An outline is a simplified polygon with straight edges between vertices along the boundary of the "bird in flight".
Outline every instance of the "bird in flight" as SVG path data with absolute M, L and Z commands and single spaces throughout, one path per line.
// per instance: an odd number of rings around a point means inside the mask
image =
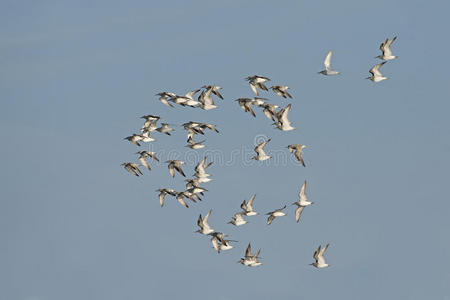
M 278 217 L 285 216 L 286 214 L 282 211 L 286 208 L 286 204 L 284 207 L 273 211 L 266 214 L 266 215 L 270 215 L 269 216 L 267 220 L 267 225 L 270 225 L 275 218 Z
M 304 161 L 302 156 L 303 152 L 302 153 L 303 149 L 307 147 L 306 145 L 296 144 L 290 144 L 292 145 L 288 145 L 289 152 L 294 153 L 295 156 L 298 161 L 305 167 L 306 165 Z
M 392 44 L 396 39 L 398 37 L 394 37 L 392 40 L 387 39 L 380 45 L 380 49 L 382 52 L 383 53 L 375 58 L 378 58 L 386 61 L 395 59 L 398 56 L 393 55 L 391 50 L 390 48 Z
M 254 151 L 258 154 L 251 159 L 254 159 L 259 161 L 263 161 L 271 158 L 272 156 L 266 154 L 264 150 L 264 147 L 272 140 L 270 139 L 267 140 L 257 145 L 254 149 Z
M 246 266 L 253 267 L 262 265 L 262 264 L 259 260 L 259 255 L 261 251 L 261 249 L 260 249 L 254 254 L 252 254 L 252 251 L 250 243 L 249 244 L 245 252 L 245 257 L 240 259 L 239 263 Z
M 293 205 L 297 205 L 297 208 L 295 212 L 296 220 L 297 224 L 300 220 L 300 218 L 303 211 L 305 207 L 310 205 L 313 204 L 314 204 L 314 202 L 308 201 L 306 193 L 306 181 L 305 181 L 301 188 L 301 189 L 298 195 L 299 196 L 299 200 L 298 201 L 293 203 Z
M 313 257 L 315 260 L 315 262 L 310 264 L 317 268 L 324 268 L 329 266 L 330 265 L 326 263 L 324 256 L 326 250 L 328 249 L 329 245 L 328 243 L 324 248 L 321 248 L 320 244 L 317 249 L 314 253 Z
M 331 68 L 331 59 L 333 52 L 334 51 L 330 50 L 326 57 L 324 62 L 325 70 L 320 71 L 319 73 L 325 75 L 336 75 L 340 74 L 340 72 L 336 71 Z
M 138 164 L 129 162 L 124 162 L 126 163 L 122 163 L 122 164 L 127 171 L 132 174 L 138 177 L 140 173 L 141 176 L 142 175 L 144 174 L 140 171 L 139 166 Z
M 365 79 L 369 79 L 374 82 L 379 82 L 388 79 L 388 78 L 383 75 L 380 71 L 380 67 L 384 65 L 387 62 L 385 61 L 376 65 L 371 69 L 370 70 L 371 76 L 370 76 Z
M 249 83 L 249 84 L 252 90 L 257 96 L 259 95 L 258 90 L 259 89 L 266 91 L 268 91 L 268 89 L 264 84 L 265 82 L 270 81 L 270 79 L 266 77 L 257 75 L 252 75 L 254 76 L 249 76 L 245 79 L 250 82 Z
M 292 98 L 292 97 L 288 91 L 286 90 L 290 88 L 288 86 L 276 85 L 274 86 L 272 86 L 271 89 L 278 95 L 284 98 L 288 98 L 286 97 Z

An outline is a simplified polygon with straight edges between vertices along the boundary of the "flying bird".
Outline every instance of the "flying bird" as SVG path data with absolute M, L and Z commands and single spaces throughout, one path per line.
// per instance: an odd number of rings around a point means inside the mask
M 159 99 L 162 103 L 170 107 L 172 107 L 174 106 L 167 101 L 167 100 L 171 98 L 176 96 L 176 94 L 169 92 L 161 92 L 155 95 L 160 96 Z
M 135 153 L 140 155 L 138 159 L 142 165 L 148 169 L 149 170 L 151 170 L 149 163 L 147 162 L 147 158 L 149 158 L 149 157 L 159 162 L 159 160 L 156 156 L 156 152 L 144 151 L 138 151 L 140 152 Z
M 180 173 L 183 177 L 186 177 L 181 167 L 181 165 L 185 164 L 185 162 L 184 161 L 176 160 L 169 160 L 165 162 L 169 164 L 168 165 L 169 173 L 173 176 L 171 177 L 175 177 L 175 170 Z
M 161 127 L 160 127 L 155 130 L 161 133 L 163 133 L 170 136 L 172 134 L 169 132 L 174 131 L 174 129 L 170 127 L 170 125 L 166 123 L 161 123 Z
M 125 162 L 125 163 L 120 164 L 123 165 L 125 169 L 126 170 L 130 173 L 138 177 L 140 173 L 141 176 L 142 175 L 144 174 L 140 171 L 139 166 L 138 164 L 129 162 Z
M 325 70 L 319 72 L 320 74 L 327 75 L 336 75 L 341 73 L 337 71 L 336 71 L 331 68 L 331 59 L 333 52 L 334 51 L 330 50 L 326 57 L 326 58 L 324 62 Z
M 382 51 L 382 55 L 377 56 L 376 58 L 387 61 L 390 60 L 397 58 L 397 56 L 393 55 L 391 50 L 390 48 L 392 44 L 396 39 L 398 37 L 394 37 L 392 40 L 386 39 L 380 46 L 380 50 Z
M 307 147 L 306 145 L 296 144 L 290 144 L 292 145 L 288 145 L 289 152 L 294 154 L 297 160 L 305 167 L 306 165 L 302 156 L 303 152 L 303 149 Z
M 257 145 L 254 149 L 254 151 L 258 154 L 251 159 L 254 159 L 259 161 L 263 161 L 271 158 L 272 156 L 266 154 L 264 150 L 264 147 L 272 140 L 270 139 L 267 140 Z
M 375 65 L 369 72 L 371 73 L 371 76 L 370 76 L 365 79 L 369 79 L 374 82 L 379 82 L 388 79 L 387 77 L 383 76 L 379 69 L 382 66 L 387 62 L 385 61 L 379 64 Z
M 259 89 L 263 90 L 268 91 L 268 89 L 264 84 L 265 82 L 270 81 L 270 79 L 266 77 L 257 75 L 252 75 L 254 76 L 249 76 L 245 79 L 250 82 L 249 83 L 249 84 L 252 90 L 257 96 L 259 95 L 258 90 Z
M 141 146 L 141 144 L 139 144 L 139 141 L 143 141 L 145 137 L 141 135 L 135 134 L 132 135 L 124 138 L 124 140 L 127 140 L 134 144 L 138 146 Z
M 158 196 L 159 202 L 160 202 L 160 206 L 163 207 L 164 205 L 165 200 L 165 196 L 168 194 L 172 196 L 176 196 L 177 194 L 176 190 L 164 188 L 161 188 L 157 190 L 156 191 L 160 192 Z
M 254 111 L 253 110 L 252 106 L 254 103 L 254 99 L 248 98 L 237 98 L 239 99 L 234 100 L 238 102 L 240 106 L 244 111 L 245 112 L 249 112 L 252 116 L 256 117 L 256 115 Z
M 197 221 L 197 225 L 201 228 L 195 232 L 197 232 L 206 235 L 213 233 L 215 230 L 211 228 L 208 222 L 209 218 L 211 214 L 212 210 L 209 210 L 209 211 L 206 216 L 202 219 L 202 215 L 200 214 L 198 219 Z
M 285 216 L 286 214 L 282 211 L 286 208 L 286 204 L 284 207 L 273 211 L 266 214 L 266 215 L 270 215 L 269 216 L 267 220 L 267 225 L 270 225 L 275 218 L 278 217 Z
M 313 257 L 315 260 L 315 262 L 310 264 L 317 268 L 324 268 L 329 266 L 330 265 L 326 263 L 324 256 L 326 250 L 328 249 L 329 245 L 328 243 L 324 248 L 321 248 L 320 244 L 317 249 L 314 253 Z
M 192 137 L 189 137 L 187 141 L 188 144 L 185 146 L 195 150 L 204 148 L 207 145 L 202 144 L 206 141 L 204 140 L 199 142 L 195 142 Z
M 288 98 L 286 97 L 292 98 L 292 97 L 288 91 L 286 90 L 290 88 L 288 86 L 276 85 L 277 86 L 272 86 L 271 89 L 278 95 L 284 98 Z
M 236 226 L 241 226 L 247 223 L 249 223 L 245 220 L 244 219 L 242 213 L 236 213 L 232 218 L 232 220 L 227 224 L 232 224 Z
M 214 85 L 206 85 L 201 88 L 203 88 L 207 91 L 206 92 L 212 93 L 218 97 L 223 100 L 224 99 L 222 95 L 220 94 L 219 90 L 222 89 L 220 86 Z
M 293 203 L 293 205 L 297 205 L 297 208 L 295 213 L 296 217 L 296 222 L 298 223 L 300 220 L 301 215 L 305 207 L 310 205 L 313 204 L 314 204 L 314 202 L 308 201 L 306 193 L 306 181 L 305 181 L 301 188 L 301 189 L 298 195 L 299 196 L 299 200 L 298 201 Z
M 264 108 L 263 112 L 268 119 L 275 122 L 275 119 L 277 114 L 276 109 L 280 107 L 277 105 L 271 104 L 267 104 L 267 103 L 260 106 Z
M 247 203 L 245 199 L 243 202 L 242 202 L 240 207 L 242 208 L 243 212 L 246 216 L 251 216 L 258 215 L 258 213 L 254 210 L 253 205 L 253 203 L 256 197 L 256 194 L 254 194 Z
M 287 106 L 282 109 L 278 112 L 277 111 L 276 117 L 278 120 L 279 121 L 273 124 L 276 125 L 277 128 L 283 131 L 290 131 L 296 129 L 290 125 L 292 124 L 288 118 L 288 114 L 289 114 L 291 108 L 291 104 L 288 104 Z
M 252 252 L 251 247 L 250 242 L 245 252 L 245 257 L 240 259 L 239 263 L 246 266 L 253 267 L 262 265 L 262 264 L 259 260 L 259 255 L 261 251 L 261 249 L 260 249 L 254 254 L 252 254 Z

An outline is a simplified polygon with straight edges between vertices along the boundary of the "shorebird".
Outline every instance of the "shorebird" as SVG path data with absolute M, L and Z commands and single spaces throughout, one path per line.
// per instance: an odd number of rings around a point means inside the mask
M 264 108 L 263 112 L 268 119 L 274 121 L 277 114 L 276 109 L 280 107 L 278 105 L 270 104 L 262 104 L 264 105 L 260 106 Z
M 213 162 L 206 163 L 206 161 L 207 157 L 205 157 L 196 165 L 195 170 L 195 174 L 193 175 L 199 179 L 199 183 L 206 182 L 210 181 L 210 178 L 208 181 L 204 181 L 204 179 L 208 179 L 206 178 L 210 176 L 210 174 L 206 173 L 206 169 L 210 166 L 211 166 Z
M 202 144 L 206 141 L 204 140 L 199 142 L 195 142 L 192 137 L 189 137 L 187 141 L 188 144 L 185 146 L 195 150 L 204 148 L 207 145 Z
M 321 248 L 320 244 L 317 249 L 314 253 L 313 257 L 315 260 L 315 262 L 310 264 L 317 268 L 324 268 L 329 266 L 330 265 L 326 263 L 324 256 L 325 251 L 328 249 L 329 245 L 328 243 L 324 248 Z
M 269 216 L 267 220 L 267 224 L 270 225 L 275 218 L 278 217 L 285 216 L 286 214 L 281 210 L 284 210 L 286 208 L 286 204 L 284 207 L 273 211 L 266 214 L 266 215 L 270 215 Z
M 272 86 L 271 89 L 278 95 L 284 98 L 288 98 L 286 97 L 292 98 L 292 96 L 286 90 L 290 88 L 288 86 L 276 85 L 277 86 Z
M 127 140 L 134 144 L 138 146 L 142 146 L 139 143 L 139 141 L 143 141 L 143 140 L 145 137 L 141 135 L 135 134 L 132 135 L 124 138 L 124 140 Z
M 331 59 L 333 52 L 334 51 L 330 50 L 326 57 L 326 58 L 324 62 L 325 70 L 319 72 L 320 74 L 327 75 L 335 75 L 340 74 L 340 72 L 333 70 L 332 71 L 331 64 Z
M 247 216 L 251 216 L 258 215 L 258 213 L 254 210 L 253 205 L 253 201 L 255 200 L 256 196 L 256 194 L 254 194 L 247 203 L 245 199 L 243 202 L 242 202 L 240 207 L 243 209 L 243 214 L 245 214 Z
M 187 97 L 178 95 L 176 95 L 172 97 L 168 100 L 176 104 L 178 104 L 182 106 L 185 106 L 187 101 L 191 100 Z
M 291 104 L 288 104 L 287 106 L 282 109 L 276 114 L 276 117 L 278 120 L 279 121 L 273 124 L 277 126 L 277 128 L 283 131 L 290 131 L 295 129 L 295 128 L 291 126 L 291 122 L 289 121 L 288 116 L 289 113 L 291 108 Z
M 218 253 L 220 253 L 220 251 L 224 251 L 229 250 L 235 247 L 231 245 L 230 242 L 237 242 L 233 240 L 230 240 L 222 239 L 220 245 L 219 244 L 219 249 Z
M 125 163 L 120 164 L 123 165 L 125 169 L 126 170 L 130 173 L 138 177 L 140 173 L 141 176 L 142 175 L 144 174 L 140 171 L 139 166 L 138 164 L 129 162 L 125 162 Z
M 170 127 L 170 125 L 166 123 L 161 123 L 161 127 L 160 127 L 155 130 L 161 133 L 163 133 L 170 136 L 170 131 L 174 131 L 174 129 Z
M 200 228 L 200 229 L 196 231 L 202 234 L 207 235 L 213 233 L 215 230 L 211 228 L 209 224 L 208 223 L 209 218 L 211 214 L 212 210 L 209 210 L 209 211 L 206 216 L 202 219 L 202 215 L 200 213 L 198 220 L 197 219 L 197 224 Z
M 176 96 L 176 94 L 169 92 L 162 92 L 155 95 L 160 96 L 159 99 L 162 103 L 170 107 L 172 107 L 174 106 L 167 101 L 167 100 L 171 98 Z
M 150 135 L 150 130 L 146 129 L 142 129 L 142 133 L 141 137 L 142 142 L 148 143 L 146 142 L 152 142 L 156 140 L 157 139 L 152 138 Z
M 380 45 L 380 50 L 382 51 L 382 55 L 377 56 L 376 58 L 377 58 L 388 61 L 388 60 L 392 60 L 398 57 L 393 55 L 391 50 L 390 47 L 397 37 L 395 37 L 391 40 L 387 39 Z
M 162 207 L 164 206 L 165 196 L 168 194 L 172 196 L 176 196 L 177 194 L 176 190 L 164 188 L 161 188 L 157 190 L 156 191 L 160 192 L 158 196 L 161 208 Z
M 243 218 L 242 213 L 237 213 L 232 217 L 232 221 L 228 222 L 228 224 L 232 224 L 236 226 L 241 226 L 247 223 L 249 223 Z
M 220 86 L 214 85 L 206 85 L 201 88 L 204 88 L 207 92 L 211 93 L 211 92 L 217 96 L 221 99 L 223 100 L 224 99 L 222 95 L 220 94 L 219 90 L 222 89 Z
M 306 165 L 303 159 L 302 154 L 303 149 L 307 147 L 306 145 L 296 144 L 290 144 L 292 145 L 288 145 L 289 152 L 294 154 L 297 160 L 305 167 Z
M 175 177 L 175 170 L 179 172 L 183 177 L 186 177 L 181 167 L 181 165 L 185 164 L 185 162 L 184 161 L 176 160 L 169 160 L 165 162 L 169 164 L 168 165 L 169 173 L 173 176 L 171 177 Z
M 193 201 L 194 202 L 195 202 L 192 198 L 188 198 L 191 197 L 184 192 L 178 192 L 176 195 L 176 200 L 182 205 L 187 208 L 189 208 L 189 207 L 185 201 L 184 202 L 184 198 L 187 198 Z
M 259 161 L 263 161 L 271 158 L 272 156 L 266 154 L 264 150 L 264 147 L 272 140 L 270 139 L 267 140 L 257 145 L 254 149 L 254 151 L 258 154 L 251 159 L 254 159 Z
M 211 241 L 212 244 L 214 249 L 219 253 L 222 251 L 228 250 L 233 248 L 233 246 L 229 243 L 232 242 L 237 242 L 233 240 L 227 240 L 223 238 L 227 235 L 222 234 L 224 233 L 216 232 L 215 232 L 208 234 L 212 236 Z
M 149 157 L 159 162 L 159 160 L 156 156 L 156 152 L 144 151 L 138 151 L 140 152 L 135 153 L 140 155 L 138 159 L 142 165 L 148 169 L 149 170 L 151 170 L 149 163 L 147 162 L 147 158 Z
M 267 87 L 263 83 L 271 80 L 269 78 L 257 75 L 252 75 L 254 76 L 249 76 L 245 79 L 248 81 L 251 88 L 256 95 L 260 95 L 258 93 L 258 89 L 268 91 Z
M 304 208 L 307 206 L 314 204 L 314 202 L 308 201 L 306 193 L 306 181 L 305 181 L 301 188 L 301 189 L 298 195 L 299 196 L 299 200 L 298 201 L 293 203 L 293 205 L 297 205 L 297 208 L 295 213 L 296 217 L 296 222 L 298 223 L 300 220 L 301 215 Z
M 198 128 L 199 127 L 203 130 L 208 129 L 217 133 L 218 133 L 220 132 L 216 129 L 216 125 L 207 123 L 199 123 L 199 124 Z
M 237 100 L 240 106 L 244 111 L 245 112 L 249 112 L 252 116 L 256 117 L 256 115 L 253 110 L 252 107 L 254 100 L 250 98 L 240 98 L 235 100 L 236 102 Z
M 212 90 L 205 90 L 207 91 L 202 91 L 198 98 L 198 100 L 200 104 L 199 106 L 203 109 L 206 110 L 210 110 L 218 107 L 214 104 L 214 103 L 213 99 L 211 95 Z
M 374 82 L 379 82 L 388 79 L 387 77 L 383 76 L 379 69 L 382 66 L 387 62 L 385 61 L 379 64 L 375 65 L 369 72 L 371 73 L 371 76 L 370 76 L 365 79 L 369 79 Z
M 262 263 L 258 260 L 259 256 L 261 249 L 260 249 L 254 254 L 252 254 L 252 252 L 251 247 L 250 242 L 245 252 L 245 257 L 240 259 L 239 263 L 246 266 L 253 267 L 262 265 Z

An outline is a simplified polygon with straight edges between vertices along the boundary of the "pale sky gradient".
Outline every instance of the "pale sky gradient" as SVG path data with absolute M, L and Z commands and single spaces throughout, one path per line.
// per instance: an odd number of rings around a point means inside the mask
M 91 300 L 196 299 L 203 297 L 220 299 L 450 299 L 450 203 L 447 190 L 449 180 L 450 120 L 448 61 L 443 58 L 450 47 L 448 36 L 450 3 L 443 1 L 180 1 L 43 1 L 0 1 L 0 155 L 2 159 L 0 209 L 0 300 Z M 254 136 L 263 135 L 272 138 L 266 150 L 287 152 L 286 145 L 297 142 L 309 145 L 305 152 L 306 169 L 294 163 L 243 166 L 242 155 L 226 166 L 215 164 L 209 170 L 213 177 L 203 202 L 184 208 L 169 197 L 165 207 L 160 209 L 155 189 L 162 187 L 184 188 L 181 176 L 170 177 L 165 164 L 152 164 L 154 169 L 138 179 L 122 170 L 120 163 L 135 160 L 138 148 L 122 139 L 138 130 L 144 114 L 159 114 L 167 123 L 178 124 L 191 120 L 216 123 L 221 134 L 207 133 L 206 150 L 221 150 L 227 158 L 233 150 L 253 147 Z M 278 105 L 292 103 L 291 119 L 296 130 L 289 132 L 276 131 L 259 110 L 256 119 L 242 111 L 233 99 L 253 96 L 244 77 L 258 73 L 272 79 L 271 84 L 289 84 L 294 99 L 287 101 L 271 93 L 262 94 Z M 227 223 L 243 199 L 257 193 L 255 208 L 262 214 L 295 201 L 302 182 L 308 180 L 308 196 L 317 204 L 304 210 L 301 223 L 295 224 L 294 207 L 288 207 L 288 215 L 267 226 L 263 216 L 248 218 L 249 224 L 237 229 Z M 206 84 L 222 85 L 225 101 L 218 100 L 219 109 L 208 111 L 178 107 L 171 109 L 158 102 L 153 94 L 166 90 L 181 94 Z M 217 255 L 206 237 L 195 234 L 197 214 L 206 213 L 212 207 L 211 226 L 239 241 L 235 249 Z M 376 84 L 364 79 L 377 60 L 378 46 L 385 38 L 399 35 L 392 48 L 399 58 L 384 65 L 382 70 L 389 80 Z M 164 162 L 169 151 L 185 151 L 185 132 L 179 126 L 171 137 L 156 134 L 153 148 Z M 249 268 L 237 264 L 249 241 L 255 249 L 262 248 L 263 267 Z M 331 242 L 327 257 L 331 267 L 320 271 L 309 266 L 315 247 Z M 328 78 L 316 73 L 323 69 L 323 58 L 333 48 L 333 66 L 343 74 Z M 194 160 L 184 168 L 187 175 L 193 175 Z

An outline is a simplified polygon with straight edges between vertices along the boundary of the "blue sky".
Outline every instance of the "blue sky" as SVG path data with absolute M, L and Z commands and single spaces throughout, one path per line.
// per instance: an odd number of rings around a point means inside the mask
M 450 299 L 449 203 L 446 189 L 450 164 L 448 61 L 441 61 L 450 45 L 447 35 L 449 4 L 443 1 L 244 1 L 167 1 L 158 3 L 149 1 L 1 1 L 0 6 L 0 154 L 2 158 L 0 214 L 0 300 L 107 299 L 194 299 L 203 295 L 223 299 L 394 299 Z M 155 189 L 163 187 L 183 188 L 182 177 L 171 178 L 165 164 L 153 164 L 153 170 L 136 179 L 119 166 L 121 162 L 134 160 L 138 148 L 122 139 L 138 130 L 143 114 L 159 114 L 168 123 L 179 124 L 190 120 L 216 123 L 221 134 L 207 133 L 205 151 L 221 151 L 225 158 L 238 149 L 252 149 L 255 136 L 272 138 L 266 150 L 287 152 L 288 143 L 305 143 L 306 169 L 293 162 L 245 165 L 238 154 L 230 164 L 215 163 L 210 169 L 213 178 L 203 202 L 184 208 L 171 199 L 160 209 Z M 271 78 L 271 84 L 287 84 L 295 99 L 287 101 L 271 93 L 262 94 L 278 105 L 292 104 L 291 119 L 296 130 L 284 133 L 273 128 L 260 110 L 255 119 L 241 110 L 234 99 L 253 95 L 244 78 L 257 73 Z M 288 215 L 267 226 L 263 216 L 249 218 L 250 224 L 237 229 L 227 223 L 242 201 L 256 192 L 255 209 L 264 213 L 295 201 L 302 182 L 308 180 L 308 197 L 317 204 L 305 210 L 300 224 L 295 223 L 293 206 L 288 208 Z M 154 94 L 166 90 L 181 94 L 206 84 L 222 85 L 225 101 L 218 100 L 219 109 L 208 111 L 178 107 L 171 109 L 158 102 Z M 217 255 L 206 237 L 195 234 L 197 216 L 213 208 L 210 225 L 239 241 L 233 250 Z M 365 79 L 370 68 L 377 63 L 378 46 L 386 37 L 399 36 L 392 49 L 400 57 L 381 68 L 389 80 L 376 84 Z M 152 147 L 165 161 L 167 152 L 176 151 L 186 158 L 185 132 L 179 126 L 171 137 L 159 135 Z M 243 254 L 248 242 L 255 248 L 262 248 L 263 267 L 247 268 L 235 263 Z M 329 269 L 317 270 L 309 266 L 315 247 L 329 242 Z M 322 61 L 329 50 L 334 49 L 333 66 L 343 74 L 329 78 L 316 73 L 323 69 Z M 194 159 L 184 168 L 187 175 L 193 175 Z

